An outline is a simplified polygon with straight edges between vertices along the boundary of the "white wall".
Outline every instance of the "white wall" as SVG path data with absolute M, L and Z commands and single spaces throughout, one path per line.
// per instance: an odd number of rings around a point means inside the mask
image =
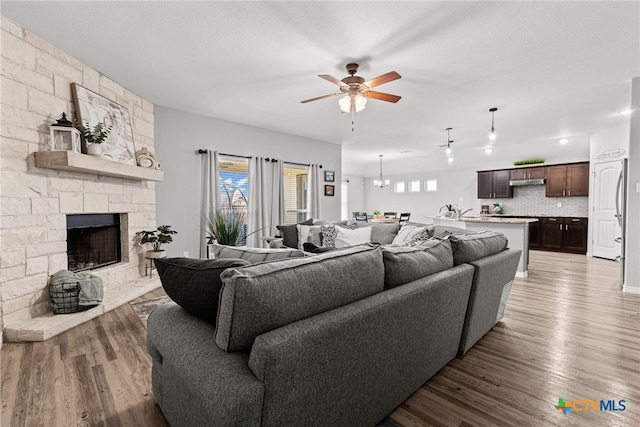
M 201 189 L 201 166 L 202 156 L 195 153 L 199 149 L 217 150 L 222 153 L 249 156 L 260 156 L 280 159 L 291 162 L 323 164 L 323 170 L 335 170 L 336 193 L 334 197 L 321 196 L 321 218 L 340 218 L 341 149 L 339 145 L 249 126 L 163 107 L 155 106 L 155 134 L 156 154 L 161 167 L 165 174 L 164 182 L 157 184 L 157 224 L 169 224 L 180 233 L 174 237 L 174 243 L 166 247 L 170 256 L 182 256 L 184 252 L 188 252 L 190 257 L 198 257 L 199 248 L 200 201 Z M 324 194 L 324 183 L 321 183 L 321 194 Z
M 389 187 L 380 188 L 373 185 L 373 178 L 365 178 L 364 189 L 364 208 L 370 215 L 375 210 L 383 211 L 411 212 L 411 221 L 428 223 L 432 221 L 424 216 L 437 214 L 441 206 L 445 204 L 456 204 L 463 210 L 473 207 L 472 213 L 479 213 L 480 207 L 477 197 L 476 169 L 455 169 L 453 170 L 441 170 L 398 175 L 384 175 L 384 179 L 390 179 L 391 183 Z M 393 181 L 406 180 L 421 180 L 422 190 L 424 179 L 437 179 L 437 192 L 401 193 L 395 193 L 393 189 Z
M 365 181 L 362 176 L 346 175 L 342 177 L 350 182 L 347 183 L 348 191 L 347 209 L 348 217 L 342 219 L 351 219 L 353 211 L 364 211 L 365 207 L 364 196 L 364 189 Z
M 627 209 L 626 270 L 626 281 L 624 290 L 628 292 L 640 293 L 640 252 L 640 77 L 632 78 L 631 93 L 631 108 L 633 112 L 630 121 L 629 153 L 628 162 L 628 190 Z
M 614 160 L 618 158 L 622 159 L 628 157 L 629 145 L 629 122 L 617 126 L 597 132 L 590 135 L 590 187 L 589 192 L 591 195 L 595 194 L 595 182 L 594 178 L 595 165 L 599 163 Z M 589 214 L 588 231 L 588 245 L 587 254 L 592 255 L 593 227 L 593 209 L 594 199 L 590 196 L 588 210 Z M 597 156 L 604 152 L 617 149 L 621 149 L 625 151 L 618 157 L 599 160 Z

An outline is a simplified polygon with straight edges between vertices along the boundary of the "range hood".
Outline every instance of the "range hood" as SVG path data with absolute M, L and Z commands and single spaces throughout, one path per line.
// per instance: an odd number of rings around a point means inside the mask
M 546 181 L 544 177 L 540 179 L 530 179 L 510 180 L 508 185 L 513 186 L 517 186 L 538 185 L 544 185 Z

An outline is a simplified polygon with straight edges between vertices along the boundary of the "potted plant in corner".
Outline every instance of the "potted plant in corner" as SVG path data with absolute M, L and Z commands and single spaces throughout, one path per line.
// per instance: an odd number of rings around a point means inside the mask
M 87 150 L 87 154 L 94 155 L 101 155 L 102 151 L 100 146 L 108 137 L 112 129 L 112 126 L 105 126 L 103 122 L 98 122 L 95 126 L 91 127 L 90 123 L 86 120 L 84 125 L 75 120 L 74 125 L 81 133 L 86 143 Z
M 140 236 L 140 244 L 151 243 L 153 249 L 145 253 L 145 258 L 164 258 L 166 255 L 166 251 L 160 248 L 162 244 L 170 244 L 173 240 L 172 235 L 177 234 L 177 232 L 171 229 L 171 226 L 167 225 L 160 225 L 156 230 L 148 231 L 141 231 L 135 234 Z

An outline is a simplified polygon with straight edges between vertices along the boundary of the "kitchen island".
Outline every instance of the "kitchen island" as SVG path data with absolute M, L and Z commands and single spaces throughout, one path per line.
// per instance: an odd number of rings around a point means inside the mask
M 492 215 L 490 216 L 470 216 L 459 219 L 451 219 L 438 216 L 429 216 L 426 218 L 431 218 L 434 224 L 461 228 L 476 231 L 480 231 L 489 230 L 499 232 L 505 235 L 509 242 L 509 247 L 523 250 L 517 269 L 516 276 L 524 278 L 528 277 L 529 247 L 529 224 L 539 220 L 531 218 L 509 218 Z

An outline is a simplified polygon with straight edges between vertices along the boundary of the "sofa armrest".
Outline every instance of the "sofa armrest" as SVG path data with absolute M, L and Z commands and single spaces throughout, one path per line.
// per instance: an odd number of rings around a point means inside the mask
M 465 323 L 460 344 L 459 353 L 464 354 L 494 326 L 499 319 L 499 311 L 502 302 L 502 310 L 507 303 L 503 299 L 503 294 L 506 286 L 510 290 L 511 284 L 514 279 L 522 250 L 512 248 L 477 260 L 471 263 L 475 270 Z
M 250 354 L 249 367 L 254 374 L 265 386 L 265 399 L 263 409 L 263 425 L 335 425 L 348 426 L 375 425 L 416 390 L 455 356 L 463 326 L 474 268 L 465 264 L 371 296 L 355 302 L 278 328 L 256 337 Z

